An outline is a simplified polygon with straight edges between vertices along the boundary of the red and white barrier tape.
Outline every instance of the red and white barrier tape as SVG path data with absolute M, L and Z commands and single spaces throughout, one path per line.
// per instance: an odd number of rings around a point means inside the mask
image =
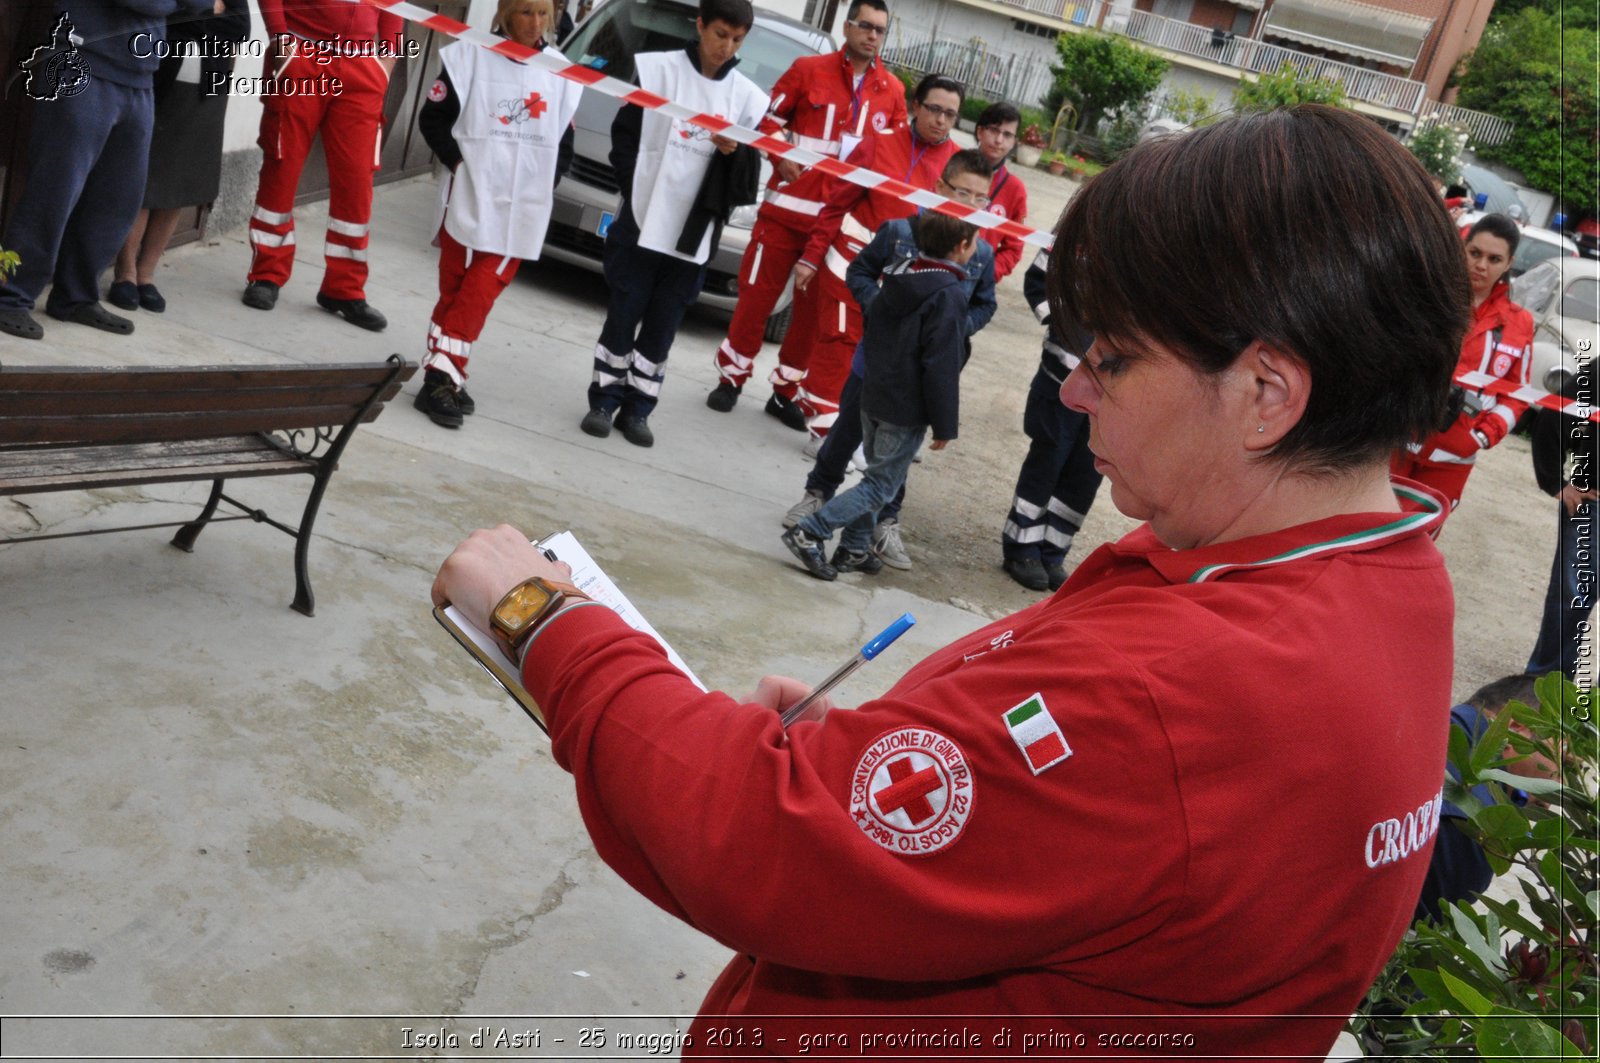
M 584 65 L 562 60 L 401 0 L 359 0 L 452 38 L 467 41 L 515 60 L 531 62 L 556 75 L 628 103 L 660 112 L 762 151 L 922 207 L 960 218 L 978 226 L 1047 250 L 1052 244 L 1052 235 L 985 211 L 981 211 L 875 172 L 793 145 L 782 139 L 736 125 L 715 116 L 703 114 Z
M 534 63 L 554 74 L 627 103 L 660 112 L 764 152 L 834 176 L 864 188 L 880 191 L 912 204 L 961 218 L 975 225 L 1047 250 L 1052 246 L 1053 235 L 939 196 L 935 193 L 788 143 L 784 140 L 698 112 L 582 64 L 562 60 L 401 0 L 353 0 L 388 12 L 446 36 L 472 43 L 515 60 Z M 1570 415 L 1600 421 L 1600 408 L 1471 371 L 1455 378 L 1457 383 L 1489 394 L 1504 395 Z

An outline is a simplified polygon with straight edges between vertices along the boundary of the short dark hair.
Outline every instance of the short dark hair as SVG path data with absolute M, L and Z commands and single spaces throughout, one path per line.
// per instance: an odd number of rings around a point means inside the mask
M 1535 688 L 1535 676 L 1523 674 L 1505 676 L 1481 687 L 1468 699 L 1468 703 L 1490 717 L 1496 715 L 1514 700 L 1533 707 L 1540 703 Z
M 853 20 L 858 19 L 861 7 L 870 7 L 888 16 L 889 10 L 886 0 L 852 0 L 847 9 L 847 18 Z
M 1514 255 L 1520 242 L 1521 229 L 1513 219 L 1503 214 L 1486 214 L 1471 226 L 1464 240 L 1469 241 L 1481 232 L 1500 238 L 1508 244 L 1508 254 Z
M 929 92 L 936 90 L 950 91 L 956 93 L 959 99 L 964 103 L 966 91 L 962 82 L 948 75 L 937 73 L 930 73 L 921 79 L 913 90 L 912 103 L 917 104 L 924 103 Z
M 975 123 L 976 128 L 1001 126 L 1009 122 L 1021 123 L 1021 114 L 1017 107 L 1007 102 L 1002 101 L 991 104 L 980 113 Z
M 699 17 L 706 27 L 719 20 L 736 28 L 748 29 L 753 26 L 754 10 L 750 0 L 700 0 L 699 9 Z
M 963 174 L 974 174 L 987 180 L 993 177 L 994 169 L 982 152 L 975 148 L 960 150 L 950 157 L 941 174 L 941 178 L 948 183 L 956 176 Z
M 934 211 L 925 211 L 912 222 L 913 235 L 918 248 L 924 255 L 935 258 L 946 258 L 966 242 L 974 238 L 977 232 L 976 226 L 953 216 Z
M 1304 360 L 1314 380 L 1304 413 L 1269 456 L 1302 472 L 1339 472 L 1370 463 L 1429 433 L 1442 421 L 1471 308 L 1462 244 L 1427 173 L 1412 155 L 1373 121 L 1352 111 L 1308 104 L 1235 117 L 1185 133 L 1146 141 L 1085 185 L 1070 203 L 1058 226 L 1050 266 L 1050 302 L 1057 319 L 1076 319 L 1097 335 L 1135 344 L 1155 342 L 1199 371 L 1216 374 L 1230 366 L 1256 340 Z

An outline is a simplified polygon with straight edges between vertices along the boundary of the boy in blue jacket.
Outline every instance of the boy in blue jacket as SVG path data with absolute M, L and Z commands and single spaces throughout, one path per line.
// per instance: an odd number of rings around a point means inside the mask
M 929 428 L 934 433 L 930 449 L 941 450 L 958 436 L 959 375 L 964 359 L 969 296 L 965 288 L 966 266 L 978 246 L 977 227 L 944 214 L 925 212 L 913 225 L 918 256 L 897 265 L 884 275 L 880 292 L 866 309 L 862 347 L 866 370 L 862 383 L 861 418 L 867 466 L 861 481 L 801 520 L 783 534 L 782 541 L 816 579 L 834 580 L 840 571 L 877 572 L 884 564 L 871 550 L 871 538 L 879 510 L 897 494 Z M 830 561 L 823 551 L 835 529 L 842 529 L 840 545 Z

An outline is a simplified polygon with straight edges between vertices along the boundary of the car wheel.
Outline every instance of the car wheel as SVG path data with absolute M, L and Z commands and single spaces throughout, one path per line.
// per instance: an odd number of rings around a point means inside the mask
M 792 304 L 780 312 L 769 317 L 764 330 L 764 340 L 768 342 L 781 343 L 786 335 L 792 318 L 793 306 Z

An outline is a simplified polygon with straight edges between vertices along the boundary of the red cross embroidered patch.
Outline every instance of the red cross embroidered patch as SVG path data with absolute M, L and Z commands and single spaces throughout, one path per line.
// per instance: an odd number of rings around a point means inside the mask
M 851 777 L 851 815 L 860 829 L 884 848 L 903 855 L 931 855 L 950 845 L 959 837 L 971 815 L 974 779 L 963 752 L 952 740 L 936 732 L 919 727 L 902 727 L 879 736 L 863 753 Z

